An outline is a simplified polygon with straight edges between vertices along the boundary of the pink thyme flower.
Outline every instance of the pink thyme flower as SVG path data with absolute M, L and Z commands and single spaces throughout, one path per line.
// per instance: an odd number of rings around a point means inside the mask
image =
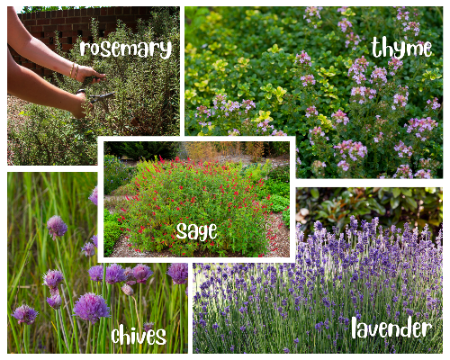
M 403 106 L 401 107 L 405 107 L 407 103 L 408 97 L 408 96 L 403 95 L 399 94 L 395 94 L 394 97 L 394 101 L 393 99 L 394 104 L 397 104 Z
M 388 65 L 391 70 L 390 74 L 393 76 L 394 76 L 396 71 L 402 67 L 403 63 L 402 61 L 394 57 L 392 57 L 388 64 Z
M 352 27 L 352 26 L 351 22 L 346 19 L 348 18 L 343 18 L 339 23 L 338 21 L 338 26 L 340 27 L 342 32 L 345 33 L 347 30 L 348 29 Z
M 315 106 L 311 106 L 306 109 L 306 115 L 304 116 L 308 117 L 316 115 L 318 115 L 318 111 L 317 111 Z
M 362 56 L 361 58 L 357 58 L 352 64 L 353 65 L 349 68 L 348 75 L 350 76 L 351 73 L 357 74 L 364 73 L 367 69 L 369 65 L 369 62 Z
M 387 76 L 387 70 L 384 68 L 380 68 L 376 67 L 374 71 L 372 73 L 370 82 L 373 83 L 373 82 L 378 83 L 386 83 L 387 81 L 386 74 Z
M 356 46 L 360 43 L 361 39 L 360 39 L 359 35 L 355 35 L 352 31 L 351 33 L 347 34 L 345 44 L 346 48 L 350 46 L 352 46 L 352 50 L 356 50 Z
M 311 66 L 311 58 L 303 49 L 300 54 L 296 54 L 296 58 L 295 59 L 294 64 L 298 62 L 299 64 L 304 65 Z
M 408 158 L 412 156 L 412 148 L 411 146 L 407 146 L 401 141 L 399 141 L 399 142 L 394 148 L 395 151 L 398 152 L 398 156 L 403 159 L 403 155 L 407 155 Z
M 56 240 L 56 236 L 61 237 L 67 232 L 67 226 L 61 218 L 61 217 L 55 215 L 49 219 L 47 223 L 47 227 L 50 234 L 51 235 L 53 236 L 53 240 Z
M 348 171 L 349 167 L 349 165 L 346 161 L 342 160 L 336 165 L 341 168 L 342 168 L 343 171 Z
M 431 108 L 432 110 L 436 110 L 441 107 L 441 105 L 438 101 L 438 98 L 434 98 L 433 100 L 427 100 L 427 108 Z
M 302 84 L 305 88 L 306 87 L 310 85 L 315 85 L 316 82 L 313 75 L 305 75 L 300 78 L 302 80 Z
M 343 125 L 347 125 L 348 121 L 349 123 L 349 118 L 348 118 L 346 113 L 344 113 L 340 108 L 339 110 L 331 115 L 331 116 L 336 123 L 338 124 L 343 123 Z M 333 128 L 336 128 L 336 125 L 333 125 Z
M 418 170 L 414 175 L 415 178 L 430 179 L 431 179 L 431 170 L 427 169 L 428 170 L 420 169 L 422 170 Z
M 408 178 L 412 179 L 413 178 L 411 169 L 410 169 L 409 165 L 400 165 L 397 169 L 396 173 L 394 174 L 393 178 L 397 178 L 404 179 Z

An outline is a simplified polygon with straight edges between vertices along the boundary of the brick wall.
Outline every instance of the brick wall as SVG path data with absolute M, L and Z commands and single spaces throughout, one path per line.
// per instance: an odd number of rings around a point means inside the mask
M 63 51 L 69 51 L 76 42 L 78 36 L 81 36 L 84 42 L 92 41 L 91 33 L 90 29 L 91 25 L 91 18 L 96 18 L 99 22 L 99 36 L 106 36 L 116 28 L 117 20 L 120 19 L 129 27 L 135 29 L 139 18 L 146 20 L 151 19 L 151 14 L 154 8 L 150 7 L 108 7 L 102 8 L 74 9 L 70 10 L 48 11 L 25 14 L 18 15 L 24 25 L 31 34 L 31 35 L 40 40 L 51 49 L 55 50 L 54 38 L 55 36 L 55 31 L 58 31 L 61 45 Z M 22 57 L 10 47 L 9 48 L 13 57 L 18 64 L 28 68 L 41 76 L 51 76 L 53 71 L 41 67 Z

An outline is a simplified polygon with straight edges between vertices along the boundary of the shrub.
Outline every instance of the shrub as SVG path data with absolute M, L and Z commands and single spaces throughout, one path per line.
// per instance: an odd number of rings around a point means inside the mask
M 290 209 L 288 208 L 282 212 L 282 219 L 284 224 L 289 228 L 290 228 Z
M 287 183 L 289 183 L 290 177 L 290 166 L 288 165 L 282 165 L 284 166 L 279 166 L 274 168 L 269 172 L 268 177 L 268 178 L 278 182 Z
M 290 198 L 290 187 L 289 183 L 282 183 L 269 179 L 265 182 L 265 187 L 268 193 L 272 195 L 279 195 L 285 198 Z
M 105 155 L 104 160 L 104 194 L 108 195 L 121 186 L 129 182 L 133 176 L 134 172 L 134 168 L 129 166 L 125 163 L 122 163 L 117 157 L 110 155 Z
M 313 223 L 318 220 L 328 228 L 335 227 L 341 230 L 350 223 L 349 215 L 353 214 L 359 221 L 368 221 L 374 217 L 379 217 L 380 224 L 386 227 L 392 226 L 403 227 L 405 223 L 410 223 L 423 229 L 426 224 L 437 237 L 443 218 L 443 191 L 439 188 L 389 188 L 385 187 L 379 188 L 363 187 L 353 188 L 323 188 L 296 188 L 297 210 L 305 209 L 309 211 L 305 224 L 301 224 L 301 230 L 308 234 L 314 231 Z
M 126 156 L 137 161 L 140 160 L 150 160 L 160 156 L 164 158 L 171 158 L 176 156 L 179 148 L 179 143 L 175 142 L 167 142 L 145 141 L 138 142 L 137 140 L 132 142 L 106 142 L 105 151 L 118 156 Z
M 111 215 L 106 208 L 104 211 L 104 256 L 107 257 L 111 255 L 116 242 L 118 240 L 122 233 L 121 227 L 118 222 L 115 216 Z
M 290 204 L 290 202 L 289 198 L 286 198 L 278 195 L 277 195 L 270 196 L 270 199 L 267 199 L 266 202 L 271 204 L 270 207 L 271 211 L 275 213 L 281 212 L 288 208 Z
M 194 264 L 194 282 L 196 287 L 193 299 L 193 347 L 199 353 L 272 353 L 332 353 L 336 354 L 401 353 L 443 353 L 443 236 L 442 231 L 433 243 L 426 227 L 421 233 L 406 226 L 401 230 L 395 227 L 383 228 L 379 226 L 377 217 L 359 225 L 354 217 L 350 217 L 350 226 L 345 232 L 329 231 L 316 221 L 314 233 L 306 238 L 301 231 L 297 231 L 297 254 L 295 264 Z M 392 324 L 407 328 L 408 321 L 431 324 L 425 336 L 404 338 L 395 335 L 383 337 L 376 331 L 376 335 L 361 338 L 361 330 L 352 326 L 353 317 L 359 323 L 370 325 L 373 333 L 375 325 Z M 357 331 L 358 338 L 352 339 L 352 331 Z
M 309 8 L 289 7 L 265 7 L 257 8 L 211 8 L 205 21 L 186 32 L 186 135 L 296 135 L 298 156 L 297 177 L 360 178 L 392 177 L 397 178 L 414 177 L 419 178 L 442 177 L 443 161 L 443 124 L 442 120 L 443 72 L 442 8 L 402 8 L 370 7 L 340 8 L 334 7 L 314 8 L 315 22 L 308 14 Z M 412 44 L 428 41 L 432 43 L 433 55 L 428 58 L 421 56 L 406 56 L 402 60 L 372 57 L 372 38 L 386 36 L 388 45 L 400 40 Z M 411 21 L 420 23 L 418 34 L 412 31 L 405 31 L 402 18 L 409 12 Z M 203 47 L 195 47 L 190 43 L 190 36 L 202 40 Z
M 178 157 L 174 160 L 147 161 L 139 163 L 137 174 L 133 182 L 126 189 L 130 191 L 127 196 L 128 205 L 117 209 L 130 235 L 130 240 L 134 245 L 149 251 L 159 251 L 166 249 L 179 256 L 192 256 L 195 250 L 208 251 L 222 256 L 239 252 L 244 256 L 254 257 L 267 252 L 268 244 L 266 237 L 267 208 L 259 200 L 259 194 L 265 183 L 261 178 L 255 185 L 251 179 L 240 175 L 242 164 L 210 162 L 179 161 Z M 178 223 L 193 224 L 199 226 L 215 224 L 217 228 L 215 239 L 206 241 L 177 238 L 177 227 Z
M 147 23 L 139 21 L 134 33 L 119 20 L 115 31 L 110 33 L 104 38 L 99 36 L 98 23 L 94 18 L 91 26 L 93 42 L 98 43 L 102 41 L 117 42 L 121 44 L 135 44 L 152 41 L 157 42 L 172 42 L 172 53 L 168 59 L 162 59 L 157 51 L 153 57 L 142 58 L 138 56 L 109 57 L 93 56 L 89 51 L 82 57 L 80 53 L 80 36 L 69 54 L 63 53 L 59 50 L 59 43 L 56 37 L 56 49 L 61 55 L 78 64 L 89 66 L 107 75 L 107 80 L 89 87 L 86 95 L 105 93 L 116 91 L 115 98 L 97 103 L 85 118 L 80 120 L 73 119 L 69 113 L 62 110 L 31 104 L 24 109 L 26 121 L 19 131 L 11 131 L 9 137 L 16 165 L 94 165 L 96 160 L 98 136 L 108 136 L 139 135 L 143 136 L 170 135 L 179 135 L 180 41 L 179 32 L 179 8 L 160 8 L 154 11 L 152 19 Z M 73 79 L 56 77 L 54 79 L 58 87 L 74 94 L 82 85 Z

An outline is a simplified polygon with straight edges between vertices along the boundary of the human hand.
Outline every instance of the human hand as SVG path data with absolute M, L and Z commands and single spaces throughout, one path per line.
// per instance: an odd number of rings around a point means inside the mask
M 101 74 L 94 70 L 93 68 L 84 66 L 79 66 L 78 71 L 76 74 L 76 80 L 83 83 L 85 82 L 86 78 L 93 77 L 95 78 L 90 82 L 88 83 L 97 83 L 105 79 L 106 75 L 105 74 Z
M 71 111 L 73 116 L 78 119 L 83 118 L 86 116 L 86 111 L 89 111 L 93 106 L 90 102 L 86 101 L 86 95 L 84 92 L 80 92 L 75 95 L 74 94 L 73 102 L 73 106 Z

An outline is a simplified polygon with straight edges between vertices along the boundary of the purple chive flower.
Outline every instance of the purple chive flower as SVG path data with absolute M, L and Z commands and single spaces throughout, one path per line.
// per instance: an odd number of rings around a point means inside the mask
M 127 267 L 124 272 L 124 273 L 126 277 L 126 284 L 131 286 L 132 285 L 136 284 L 136 281 L 134 281 L 133 269 L 130 268 L 132 267 Z
M 147 332 L 153 329 L 154 327 L 154 323 L 152 322 L 145 322 L 143 325 L 145 333 L 146 332 Z
M 56 289 L 60 283 L 64 280 L 63 274 L 60 271 L 56 270 L 50 270 L 43 276 L 44 282 L 43 284 L 47 286 L 51 289 Z
M 95 248 L 96 248 L 93 243 L 89 242 L 87 242 L 81 249 L 84 253 L 86 257 L 91 257 L 95 255 Z
M 32 308 L 27 305 L 23 305 L 16 309 L 12 315 L 13 317 L 17 319 L 19 324 L 24 323 L 28 325 L 30 325 L 34 323 L 36 318 L 39 313 Z
M 153 271 L 147 266 L 146 265 L 138 264 L 133 269 L 133 275 L 137 282 L 138 283 L 145 283 L 149 277 L 153 275 Z
M 93 235 L 95 236 L 91 237 L 91 239 L 96 249 L 98 246 L 98 239 L 97 235 Z
M 49 298 L 47 298 L 47 302 L 53 309 L 58 310 L 60 307 L 62 303 L 62 300 L 59 294 L 56 294 Z
M 113 284 L 126 281 L 125 271 L 124 270 L 120 265 L 116 264 L 111 264 L 110 266 L 106 268 L 106 277 L 105 281 L 109 284 Z
M 102 317 L 110 317 L 110 309 L 107 305 L 105 301 L 100 295 L 96 295 L 92 293 L 87 293 L 81 296 L 75 304 L 74 309 L 74 316 L 77 316 L 84 320 L 89 321 L 94 324 Z
M 61 237 L 67 232 L 67 226 L 61 218 L 61 217 L 55 215 L 49 219 L 47 223 L 47 227 L 49 231 L 50 235 L 54 236 L 53 237 L 53 240 L 56 240 L 56 236 Z
M 188 264 L 186 263 L 173 263 L 175 264 L 171 264 L 167 272 L 167 274 L 171 277 L 174 283 L 175 284 L 183 284 L 187 283 L 188 275 Z
M 122 289 L 122 290 L 126 295 L 131 296 L 134 294 L 134 289 L 133 291 L 132 287 L 127 284 L 123 285 L 121 289 Z
M 103 266 L 101 265 L 91 267 L 88 271 L 89 275 L 92 281 L 96 281 L 99 282 L 103 280 Z
M 97 207 L 98 203 L 98 187 L 96 186 L 93 191 L 91 195 L 90 195 L 88 199 L 92 201 Z

